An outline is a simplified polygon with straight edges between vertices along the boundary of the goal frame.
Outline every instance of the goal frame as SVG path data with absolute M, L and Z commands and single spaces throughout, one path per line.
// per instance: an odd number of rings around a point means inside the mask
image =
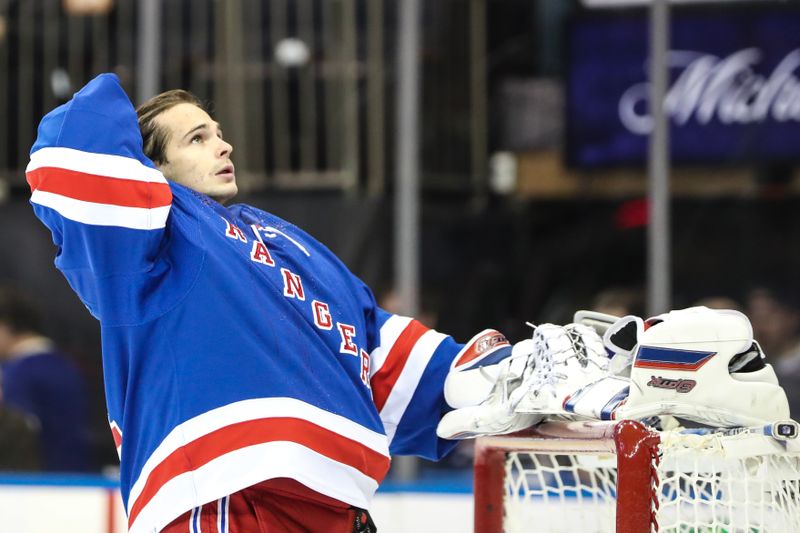
M 474 529 L 476 533 L 503 533 L 505 482 L 505 465 L 507 452 L 528 451 L 563 454 L 611 453 L 617 457 L 616 533 L 639 533 L 651 531 L 656 519 L 657 495 L 653 487 L 657 480 L 656 469 L 658 462 L 659 434 L 646 428 L 643 424 L 632 420 L 623 421 L 547 422 L 526 430 L 506 435 L 478 437 L 475 444 L 474 469 Z

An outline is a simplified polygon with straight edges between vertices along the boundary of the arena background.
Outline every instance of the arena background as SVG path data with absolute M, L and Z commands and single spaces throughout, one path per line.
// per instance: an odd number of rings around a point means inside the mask
M 45 309 L 48 333 L 79 364 L 92 388 L 93 473 L 112 470 L 117 459 L 105 417 L 99 350 L 99 328 L 53 266 L 54 245 L 28 205 L 24 169 L 40 117 L 99 72 L 115 71 L 135 101 L 164 88 L 185 87 L 211 103 L 233 146 L 243 192 L 238 200 L 267 210 L 298 224 L 330 247 L 389 307 L 395 296 L 398 152 L 399 0 L 147 0 L 0 0 L 0 250 L 0 280 L 29 292 Z M 644 6 L 596 10 L 574 0 L 436 0 L 421 3 L 419 55 L 419 315 L 430 324 L 464 342 L 483 327 L 496 327 L 516 341 L 529 335 L 525 322 L 569 322 L 573 310 L 614 304 L 636 314 L 646 310 L 648 201 L 646 136 L 631 140 L 611 121 L 616 109 L 599 77 L 617 77 L 620 64 L 646 77 L 648 9 Z M 671 221 L 671 306 L 678 309 L 708 298 L 729 298 L 747 312 L 748 293 L 756 287 L 770 287 L 791 312 L 800 314 L 797 273 L 800 266 L 800 179 L 797 168 L 800 140 L 800 112 L 778 119 L 726 120 L 719 111 L 705 123 L 691 117 L 682 125 L 672 116 Z M 703 52 L 721 58 L 750 47 L 763 52 L 750 71 L 767 79 L 800 44 L 785 28 L 800 27 L 800 5 L 783 2 L 687 2 L 672 6 L 673 49 L 698 49 L 691 28 L 711 27 L 722 37 Z M 441 464 L 413 464 L 412 477 L 453 475 L 460 480 L 468 467 L 469 451 Z M 159 10 L 157 29 L 144 23 L 149 17 L 146 6 Z M 800 391 L 787 387 L 793 404 Z M 799 318 L 791 340 L 800 339 Z M 637 51 L 627 58 L 619 50 Z M 674 83 L 681 70 L 670 71 Z

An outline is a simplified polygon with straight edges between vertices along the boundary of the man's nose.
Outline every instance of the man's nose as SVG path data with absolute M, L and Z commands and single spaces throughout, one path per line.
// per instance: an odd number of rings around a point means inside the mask
M 225 140 L 220 139 L 220 143 L 218 149 L 218 153 L 219 157 L 227 156 L 231 154 L 233 150 L 233 146 Z

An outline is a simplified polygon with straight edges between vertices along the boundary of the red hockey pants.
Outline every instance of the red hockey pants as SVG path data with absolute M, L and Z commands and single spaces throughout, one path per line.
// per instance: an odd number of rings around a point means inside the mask
M 280 478 L 266 481 L 189 511 L 168 525 L 161 533 L 353 533 L 356 516 L 360 511 L 344 503 L 320 494 L 291 479 Z

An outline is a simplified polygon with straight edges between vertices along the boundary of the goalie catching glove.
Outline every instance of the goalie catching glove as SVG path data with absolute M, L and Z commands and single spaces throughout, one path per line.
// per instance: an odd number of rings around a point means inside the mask
M 594 328 L 583 324 L 572 323 L 562 326 L 551 324 L 543 324 L 536 327 L 533 334 L 534 364 L 529 367 L 522 386 L 513 394 L 517 413 L 535 413 L 566 418 L 603 418 L 604 412 L 614 408 L 626 398 L 629 390 L 627 379 L 609 375 L 609 359 L 602 340 Z

